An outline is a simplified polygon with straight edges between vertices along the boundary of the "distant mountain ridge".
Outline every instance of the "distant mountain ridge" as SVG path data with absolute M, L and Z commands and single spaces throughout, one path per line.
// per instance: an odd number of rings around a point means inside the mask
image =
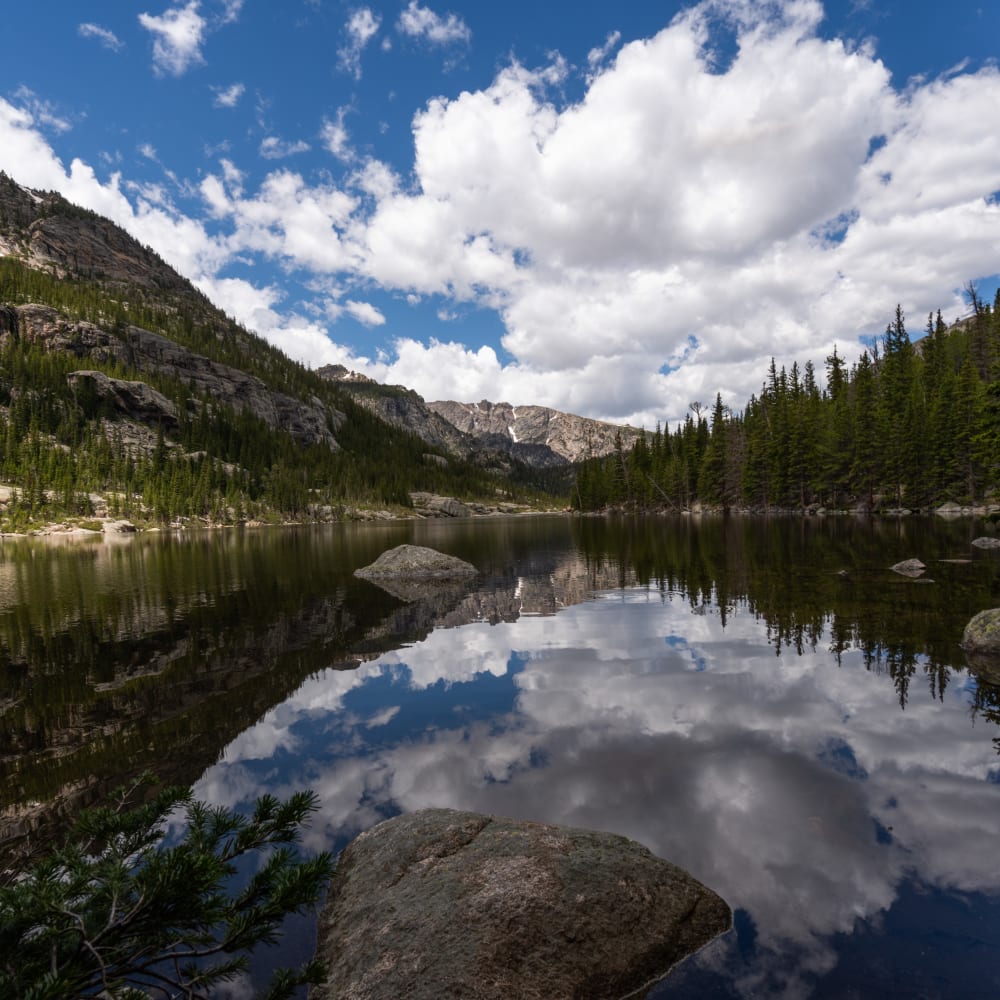
M 316 370 L 321 377 L 337 383 L 359 403 L 392 425 L 408 428 L 429 443 L 468 457 L 478 451 L 505 454 L 536 468 L 567 466 L 587 458 L 610 454 L 615 448 L 618 434 L 625 449 L 629 450 L 642 432 L 632 427 L 594 420 L 542 406 L 514 406 L 505 402 L 464 403 L 451 401 L 427 402 L 415 392 L 402 386 L 387 386 L 342 365 L 328 365 Z
M 485 400 L 478 403 L 466 403 L 451 401 L 435 401 L 428 404 L 429 408 L 463 432 L 483 442 L 506 438 L 515 444 L 547 448 L 567 462 L 574 463 L 588 458 L 606 455 L 614 451 L 619 436 L 625 449 L 629 450 L 643 432 L 633 427 L 595 420 L 538 405 L 514 406 L 506 402 L 495 403 Z

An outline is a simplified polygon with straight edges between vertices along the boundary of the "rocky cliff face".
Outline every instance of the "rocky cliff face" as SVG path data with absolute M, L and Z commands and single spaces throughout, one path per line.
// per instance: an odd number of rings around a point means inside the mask
M 505 438 L 514 444 L 548 449 L 564 461 L 575 462 L 591 456 L 605 455 L 614 450 L 616 435 L 620 433 L 624 446 L 629 449 L 641 432 L 635 428 L 598 421 L 539 406 L 513 406 L 507 402 L 493 403 L 485 400 L 478 403 L 463 403 L 451 401 L 439 401 L 428 403 L 429 408 L 466 434 L 483 441 Z
M 460 457 L 469 457 L 477 448 L 475 440 L 459 431 L 455 426 L 431 410 L 418 394 L 401 386 L 386 386 L 341 365 L 327 365 L 316 370 L 316 374 L 329 381 L 336 383 L 358 403 L 387 423 L 415 434 L 428 444 Z
M 126 382 L 93 373 L 75 373 L 74 380 L 111 402 L 123 419 L 145 424 L 164 423 L 167 430 L 177 421 L 176 407 L 140 379 L 147 374 L 184 382 L 192 391 L 238 413 L 250 412 L 273 428 L 288 431 L 300 444 L 337 447 L 334 433 L 345 415 L 317 398 L 296 399 L 267 385 L 261 378 L 202 355 L 156 332 L 119 322 L 99 325 L 75 318 L 47 305 L 0 306 L 0 346 L 18 340 L 98 364 L 116 364 L 137 374 Z M 231 324 L 223 331 L 222 318 L 205 297 L 154 253 L 107 219 L 74 206 L 57 194 L 27 190 L 0 172 L 0 256 L 14 256 L 33 269 L 96 283 L 112 297 L 128 303 L 150 295 L 175 310 L 186 309 L 200 322 L 219 327 L 215 336 L 248 343 L 253 337 Z
M 0 174 L 0 255 L 17 254 L 29 265 L 53 270 L 58 274 L 183 293 L 193 292 L 192 287 L 151 249 L 140 244 L 114 223 L 92 212 L 72 206 L 59 195 L 51 192 L 28 191 L 5 175 Z
M 131 369 L 180 379 L 192 389 L 238 412 L 249 411 L 273 428 L 287 430 L 299 443 L 337 445 L 332 431 L 344 420 L 343 414 L 323 404 L 320 400 L 302 401 L 268 388 L 260 379 L 232 367 L 207 359 L 160 335 L 131 325 L 113 334 L 91 323 L 69 319 L 56 309 L 46 306 L 30 304 L 18 307 L 5 307 L 0 318 L 0 346 L 17 337 L 48 350 L 67 352 L 79 358 L 103 362 L 117 362 Z M 165 416 L 167 429 L 177 421 L 176 407 L 141 381 L 124 381 L 77 371 L 69 378 L 78 384 L 84 374 L 92 376 L 87 384 L 103 398 L 108 398 L 123 415 L 143 423 L 156 423 Z M 130 406 L 128 400 L 145 399 L 144 405 Z M 155 398 L 162 401 L 153 406 L 145 405 Z

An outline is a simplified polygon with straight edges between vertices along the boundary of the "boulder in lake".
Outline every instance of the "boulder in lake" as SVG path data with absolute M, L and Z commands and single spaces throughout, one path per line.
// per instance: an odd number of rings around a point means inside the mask
M 123 535 L 137 533 L 137 528 L 133 523 L 127 520 L 114 520 L 104 522 L 102 526 L 102 530 L 105 535 Z
M 926 567 L 919 559 L 912 558 L 897 563 L 891 567 L 892 571 L 905 576 L 912 577 L 918 577 L 925 571 Z
M 976 547 L 983 549 L 995 549 L 1000 548 L 1000 538 L 987 536 L 984 536 L 974 539 L 971 544 Z
M 961 644 L 963 649 L 972 656 L 995 658 L 1000 658 L 1000 607 L 980 612 L 971 619 L 965 628 Z
M 382 553 L 374 563 L 354 571 L 356 577 L 373 581 L 388 580 L 454 580 L 477 575 L 476 567 L 463 560 L 427 547 L 405 544 Z
M 557 1000 L 641 996 L 676 963 L 731 927 L 731 910 L 723 900 L 684 871 L 623 836 L 445 809 L 428 809 L 386 821 L 360 835 L 341 856 L 319 924 L 318 958 L 328 964 L 328 983 L 313 989 L 311 1000 L 398 1000 L 438 1000 L 442 997 L 461 997 L 465 1000 Z

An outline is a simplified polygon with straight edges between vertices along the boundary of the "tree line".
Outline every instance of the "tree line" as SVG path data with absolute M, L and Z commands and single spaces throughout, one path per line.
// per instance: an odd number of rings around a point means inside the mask
M 991 307 L 971 283 L 965 288 L 971 315 L 948 328 L 939 312 L 929 315 L 923 337 L 913 344 L 907 331 L 903 311 L 898 305 L 884 333 L 851 366 L 835 351 L 825 359 L 826 387 L 820 388 L 814 364 L 778 366 L 773 358 L 762 386 L 740 413 L 727 409 L 718 393 L 710 413 L 697 402 L 675 429 L 644 434 L 629 452 L 619 439 L 611 456 L 586 461 L 580 469 L 572 502 L 580 509 L 689 509 L 697 505 L 719 509 L 806 509 L 810 507 L 886 509 L 920 509 L 945 501 L 974 504 L 997 492 L 1000 479 L 1000 290 Z

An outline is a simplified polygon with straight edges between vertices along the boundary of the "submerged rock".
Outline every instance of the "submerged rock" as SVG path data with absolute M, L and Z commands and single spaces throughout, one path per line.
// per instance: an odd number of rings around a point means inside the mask
M 641 995 L 676 963 L 731 927 L 729 905 L 691 876 L 625 836 L 443 809 L 428 809 L 384 822 L 360 835 L 342 854 L 320 921 L 317 957 L 328 965 L 330 979 L 311 993 L 312 1000 L 397 1000 L 438 1000 L 442 997 L 461 997 L 465 1000 L 580 1000 Z
M 913 558 L 899 562 L 891 567 L 892 571 L 905 576 L 912 577 L 916 577 L 921 575 L 925 571 L 926 567 L 920 560 Z
M 476 567 L 465 561 L 427 547 L 405 544 L 382 553 L 374 563 L 354 571 L 356 577 L 377 581 L 384 579 L 411 580 L 452 580 L 478 575 Z

